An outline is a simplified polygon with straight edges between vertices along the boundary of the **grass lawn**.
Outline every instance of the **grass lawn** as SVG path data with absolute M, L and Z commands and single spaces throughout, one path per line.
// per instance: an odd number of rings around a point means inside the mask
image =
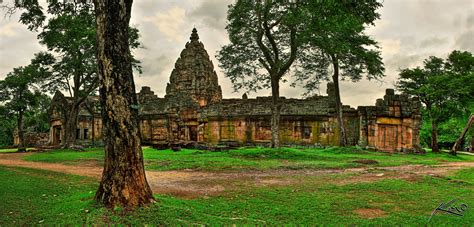
M 170 196 L 156 195 L 158 202 L 146 208 L 142 208 L 125 214 L 118 208 L 113 211 L 109 211 L 93 203 L 93 196 L 98 185 L 96 181 L 89 178 L 44 171 L 21 168 L 6 168 L 0 166 L 0 193 L 2 200 L 0 207 L 0 225 L 69 224 L 118 224 L 189 225 L 206 224 L 211 225 L 252 224 L 299 224 L 312 225 L 316 224 L 333 225 L 367 225 L 371 224 L 408 225 L 418 226 L 427 224 L 431 212 L 442 202 L 447 202 L 456 197 L 469 206 L 463 217 L 439 214 L 434 216 L 429 224 L 436 226 L 440 225 L 455 226 L 469 226 L 474 224 L 474 210 L 470 207 L 474 206 L 474 169 L 463 170 L 449 177 L 427 177 L 413 181 L 387 179 L 375 182 L 340 185 L 333 185 L 316 176 L 304 177 L 305 183 L 292 186 L 258 187 L 246 187 L 214 197 L 206 197 L 194 199 L 182 199 Z
M 145 165 L 148 170 L 174 170 L 185 169 L 208 170 L 214 171 L 219 170 L 265 169 L 275 168 L 298 169 L 306 169 L 345 168 L 363 166 L 363 164 L 354 163 L 353 161 L 363 159 L 375 160 L 379 162 L 376 166 L 394 166 L 412 164 L 434 165 L 444 162 L 469 161 L 474 161 L 474 156 L 462 155 L 454 156 L 444 153 L 437 154 L 429 152 L 424 155 L 393 154 L 367 151 L 354 147 L 344 148 L 310 149 L 284 148 L 279 149 L 259 148 L 245 148 L 221 152 L 214 152 L 185 149 L 179 152 L 174 152 L 170 150 L 156 150 L 145 146 L 144 151 Z M 70 150 L 59 150 L 50 152 L 38 153 L 25 157 L 27 161 L 49 162 L 69 164 L 73 165 L 82 162 L 96 162 L 99 164 L 103 163 L 103 159 L 104 153 L 102 148 L 90 148 L 83 152 L 79 152 Z
M 10 149 L 0 149 L 0 153 L 13 153 L 18 151 L 18 149 L 16 148 L 12 148 Z M 31 150 L 35 148 L 27 148 L 27 151 L 30 151 Z

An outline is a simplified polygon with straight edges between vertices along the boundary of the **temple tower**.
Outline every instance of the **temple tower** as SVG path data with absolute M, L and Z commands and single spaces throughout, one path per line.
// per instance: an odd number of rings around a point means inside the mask
M 196 28 L 193 28 L 190 41 L 186 43 L 185 48 L 181 53 L 175 64 L 175 67 L 172 72 L 170 77 L 170 81 L 167 85 L 166 90 L 166 97 L 171 97 L 176 98 L 183 97 L 190 98 L 201 106 L 204 106 L 208 104 L 218 102 L 222 100 L 222 93 L 221 88 L 218 83 L 218 78 L 208 54 L 199 38 Z

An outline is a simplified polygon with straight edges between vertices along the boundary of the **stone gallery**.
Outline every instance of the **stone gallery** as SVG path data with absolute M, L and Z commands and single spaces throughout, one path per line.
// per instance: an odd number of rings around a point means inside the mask
M 248 98 L 245 93 L 241 99 L 224 99 L 213 64 L 198 35 L 197 30 L 193 29 L 190 39 L 177 60 L 167 85 L 165 97 L 160 98 L 148 87 L 143 87 L 138 94 L 141 136 L 143 144 L 162 144 L 195 143 L 248 145 L 269 144 L 271 139 L 270 121 L 271 115 L 271 97 Z M 343 114 L 349 145 L 358 145 L 384 151 L 406 151 L 419 147 L 419 132 L 421 120 L 419 101 L 404 95 L 395 95 L 393 89 L 387 89 L 383 99 L 378 99 L 375 106 L 361 106 L 356 109 L 343 105 Z M 340 134 L 337 125 L 333 85 L 329 82 L 326 96 L 315 96 L 304 99 L 288 99 L 281 96 L 280 142 L 285 145 L 329 146 L 338 144 Z M 97 97 L 90 97 L 83 105 L 80 113 L 77 134 L 78 143 L 85 145 L 101 143 L 102 129 L 100 107 Z M 58 145 L 63 141 L 63 128 L 64 118 L 60 106 L 70 99 L 57 92 L 54 97 L 51 109 L 50 134 L 50 143 Z

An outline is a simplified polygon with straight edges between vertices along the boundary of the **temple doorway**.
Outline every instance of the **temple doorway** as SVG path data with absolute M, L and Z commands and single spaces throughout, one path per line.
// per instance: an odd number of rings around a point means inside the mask
M 53 145 L 57 145 L 61 144 L 61 126 L 54 126 L 53 129 Z
M 189 130 L 189 137 L 190 141 L 197 141 L 198 139 L 197 126 L 188 126 Z

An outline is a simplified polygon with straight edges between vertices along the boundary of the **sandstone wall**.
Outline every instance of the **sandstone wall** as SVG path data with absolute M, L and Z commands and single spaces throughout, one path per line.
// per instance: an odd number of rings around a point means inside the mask
M 390 152 L 412 150 L 419 146 L 419 133 L 421 125 L 421 116 L 420 111 L 421 105 L 418 99 L 414 98 L 411 99 L 404 95 L 396 95 L 393 89 L 387 89 L 386 94 L 383 99 L 378 99 L 375 106 L 362 106 L 358 108 L 360 121 L 360 138 L 359 145 L 372 147 L 378 150 Z

